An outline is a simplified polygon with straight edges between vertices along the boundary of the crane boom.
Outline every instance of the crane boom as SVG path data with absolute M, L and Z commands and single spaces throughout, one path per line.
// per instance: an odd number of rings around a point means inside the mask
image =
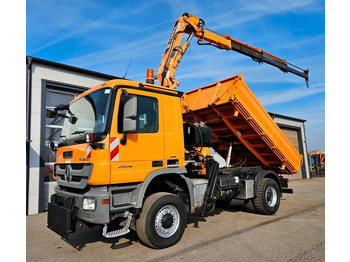
M 203 20 L 185 12 L 175 23 L 167 44 L 165 51 L 162 55 L 162 60 L 160 66 L 157 71 L 157 77 L 160 85 L 171 89 L 175 89 L 179 86 L 179 82 L 175 80 L 175 72 L 181 59 L 187 50 L 193 37 L 196 37 L 198 45 L 211 45 L 220 49 L 231 50 L 235 51 L 250 57 L 255 61 L 261 63 L 266 63 L 276 67 L 286 73 L 289 72 L 305 79 L 307 85 L 309 80 L 308 74 L 309 70 L 300 68 L 287 62 L 283 59 L 257 48 L 251 46 L 233 38 L 226 34 L 224 35 L 218 33 L 206 28 Z M 180 47 L 180 45 L 184 33 L 188 34 L 188 37 Z

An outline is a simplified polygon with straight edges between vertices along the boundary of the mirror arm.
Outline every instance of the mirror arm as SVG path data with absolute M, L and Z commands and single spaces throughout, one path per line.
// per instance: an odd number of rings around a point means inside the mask
M 54 152 L 56 151 L 55 145 L 53 141 L 49 141 L 48 146 L 49 149 Z
M 120 144 L 123 145 L 125 145 L 127 140 L 127 132 L 124 132 L 123 135 L 122 139 L 120 140 Z
M 65 118 L 70 118 L 68 116 L 61 114 L 57 114 L 57 116 Z

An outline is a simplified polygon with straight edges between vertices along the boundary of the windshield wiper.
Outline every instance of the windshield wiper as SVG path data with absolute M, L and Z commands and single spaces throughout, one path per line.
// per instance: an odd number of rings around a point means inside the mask
M 87 131 L 76 131 L 72 133 L 71 134 L 71 135 L 78 134 L 79 134 L 81 139 L 86 142 L 87 142 L 86 139 L 85 133 L 86 135 L 87 133 Z M 73 140 L 77 143 L 80 141 L 78 140 Z
M 86 131 L 76 131 L 72 133 L 71 134 L 71 135 L 78 134 L 83 134 L 81 133 L 85 134 L 88 132 Z
M 60 138 L 64 145 L 67 145 L 67 139 L 65 135 L 61 135 Z M 66 140 L 63 139 L 64 137 L 65 139 Z

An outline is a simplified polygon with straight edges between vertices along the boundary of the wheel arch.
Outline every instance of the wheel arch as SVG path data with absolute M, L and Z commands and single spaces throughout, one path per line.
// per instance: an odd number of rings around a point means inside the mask
M 270 178 L 274 180 L 277 184 L 279 188 L 280 193 L 282 196 L 282 186 L 278 175 L 272 171 L 270 170 L 262 170 L 264 171 L 260 172 L 255 176 L 254 181 L 254 196 L 256 197 L 258 194 L 259 188 L 263 178 Z
M 188 204 L 184 203 L 187 211 L 189 212 L 194 203 L 194 199 L 191 180 L 182 174 L 187 173 L 185 168 L 170 168 L 166 169 L 159 169 L 150 173 L 147 177 L 144 182 L 140 183 L 136 190 L 132 193 L 131 199 L 135 204 L 135 208 L 141 209 L 146 198 L 150 195 L 159 192 L 167 192 L 172 193 L 170 188 L 162 183 L 162 179 L 168 179 L 169 181 L 183 190 L 188 194 Z

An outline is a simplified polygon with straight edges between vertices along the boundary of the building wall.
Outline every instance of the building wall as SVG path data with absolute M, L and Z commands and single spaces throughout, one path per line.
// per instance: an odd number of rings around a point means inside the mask
M 292 144 L 299 153 L 303 152 L 302 151 L 299 145 L 300 143 L 298 135 L 298 130 L 289 128 L 281 127 L 281 130 Z M 302 169 L 300 168 L 297 174 L 292 175 L 294 176 L 288 177 L 291 179 L 302 179 Z
M 31 133 L 30 137 L 31 141 L 30 145 L 29 174 L 28 201 L 28 214 L 35 214 L 43 211 L 43 196 L 48 195 L 48 191 L 53 191 L 54 182 L 50 182 L 45 189 L 43 178 L 44 167 L 40 155 L 42 144 L 45 141 L 44 134 L 42 134 L 42 119 L 46 116 L 42 115 L 45 110 L 45 86 L 43 86 L 43 80 L 62 83 L 70 85 L 74 85 L 83 87 L 87 89 L 106 81 L 106 79 L 72 71 L 58 68 L 33 62 L 32 69 L 32 84 L 31 117 Z
M 292 179 L 302 179 L 300 178 L 306 179 L 310 178 L 308 158 L 305 131 L 305 127 L 304 120 L 300 120 L 278 115 L 277 116 L 272 114 L 272 117 L 277 124 L 281 129 L 297 150 L 303 156 L 303 160 L 302 164 L 298 173 L 288 178 Z

